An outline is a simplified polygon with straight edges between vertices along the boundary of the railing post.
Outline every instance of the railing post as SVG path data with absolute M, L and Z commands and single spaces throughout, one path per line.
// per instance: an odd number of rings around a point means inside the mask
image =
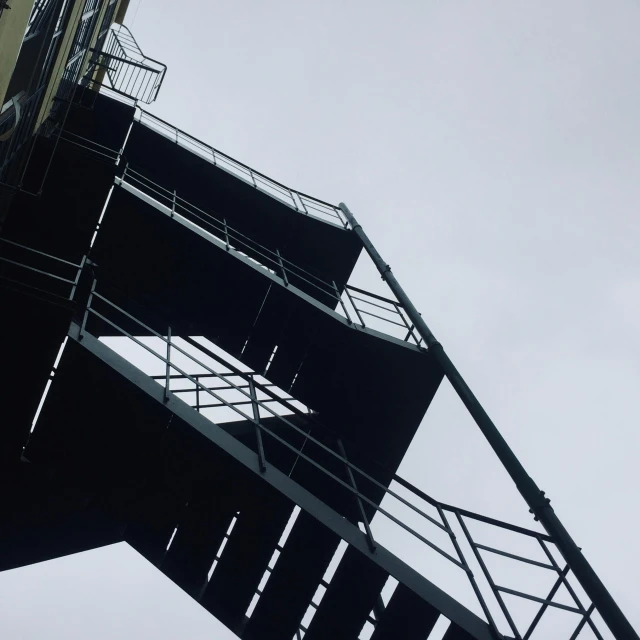
M 97 265 L 88 258 L 84 257 L 81 266 L 74 283 L 73 288 L 74 315 L 76 321 L 81 322 L 80 340 L 82 340 L 85 329 L 88 316 L 88 312 L 92 299 L 96 284 L 94 269 Z
M 359 319 L 362 326 L 366 328 L 366 325 L 360 313 L 360 312 L 355 303 L 349 292 L 349 288 L 346 284 L 344 289 L 350 302 L 356 313 Z
M 92 282 L 86 304 L 82 322 L 80 331 L 79 336 L 79 341 L 83 340 L 84 336 L 89 312 L 93 298 L 93 294 L 95 290 L 96 282 L 95 277 Z
M 257 444 L 259 469 L 262 474 L 266 471 L 266 464 L 261 431 L 259 425 L 260 421 L 259 406 L 257 395 L 253 378 L 253 376 L 248 377 L 249 388 L 252 404 L 253 416 L 256 424 L 255 425 Z
M 492 590 L 497 601 L 516 639 L 521 640 L 521 636 L 501 595 L 476 545 L 469 532 L 459 511 L 455 511 L 456 517 L 475 556 L 477 561 L 480 566 L 489 585 Z
M 438 511 L 452 543 L 468 577 L 474 592 L 481 606 L 489 624 L 495 633 L 500 633 L 492 616 L 490 611 L 473 573 L 468 564 L 462 550 L 441 506 L 437 503 L 436 507 Z
M 84 266 L 87 259 L 87 255 L 83 255 L 82 259 L 75 277 L 74 280 L 69 298 L 71 302 L 74 298 L 74 297 Z
M 169 325 L 167 336 L 167 344 L 166 367 L 165 377 L 164 400 L 165 405 L 169 399 L 170 375 L 171 341 L 171 328 Z
M 369 549 L 373 554 L 376 550 L 376 544 L 372 534 L 368 520 L 352 470 L 349 464 L 344 446 L 341 440 L 338 438 L 337 443 L 340 455 L 345 463 L 345 465 L 350 483 L 355 492 L 355 496 L 365 529 L 365 533 Z
M 171 218 L 173 219 L 175 214 L 176 208 L 176 191 L 174 188 L 173 192 L 172 205 L 171 214 Z
M 335 282 L 336 281 L 332 281 L 333 287 L 335 291 L 337 299 L 338 299 L 344 311 L 349 325 L 351 325 L 352 321 L 350 317 L 346 307 L 343 301 L 339 291 Z
M 226 249 L 228 251 L 230 251 L 230 247 L 228 229 L 226 218 L 223 219 L 224 227 L 224 233 L 225 237 Z
M 276 249 L 277 257 L 278 255 L 279 264 L 281 268 L 285 287 L 288 287 L 289 285 L 285 267 L 280 253 L 278 249 Z
M 296 211 L 299 211 L 299 207 L 298 207 L 297 203 L 293 194 L 293 191 L 289 188 L 288 190 Z

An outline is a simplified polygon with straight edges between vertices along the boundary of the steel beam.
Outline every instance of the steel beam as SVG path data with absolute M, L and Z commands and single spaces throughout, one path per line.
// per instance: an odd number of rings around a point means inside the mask
M 613 634 L 620 640 L 640 640 L 638 635 L 559 519 L 544 494 L 528 474 L 495 425 L 474 395 L 393 274 L 390 267 L 383 259 L 349 209 L 344 203 L 340 203 L 340 208 L 346 216 L 353 231 L 359 237 L 382 277 L 395 295 L 448 379 L 512 479 L 533 513 L 551 537 Z

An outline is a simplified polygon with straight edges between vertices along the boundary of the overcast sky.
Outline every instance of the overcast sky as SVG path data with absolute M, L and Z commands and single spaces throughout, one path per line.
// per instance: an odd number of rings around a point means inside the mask
M 637 0 L 477 0 L 250 2 L 133 0 L 127 19 L 144 52 L 168 64 L 167 77 L 152 112 L 293 188 L 351 208 L 465 378 L 635 626 L 640 627 L 640 548 L 637 543 L 640 442 L 638 392 L 640 380 L 640 216 L 640 92 L 638 88 L 640 4 Z M 7 638 L 113 639 L 230 638 L 217 622 L 125 545 L 0 575 L 0 618 Z M 438 499 L 528 526 L 532 519 L 470 419 L 445 387 L 429 412 L 401 468 L 401 474 Z M 380 286 L 364 275 L 360 284 Z

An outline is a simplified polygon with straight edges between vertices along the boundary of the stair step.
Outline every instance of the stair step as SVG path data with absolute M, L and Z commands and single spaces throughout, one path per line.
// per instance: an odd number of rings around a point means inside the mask
M 243 640 L 289 640 L 294 636 L 310 602 L 338 545 L 339 538 L 328 529 L 320 524 L 305 512 L 301 512 L 291 532 L 261 596 L 242 634 Z
M 426 640 L 437 621 L 440 613 L 433 607 L 401 583 L 399 583 L 375 628 L 370 640 L 394 640 L 399 637 L 405 640 Z M 471 636 L 460 636 L 465 638 Z
M 324 640 L 329 637 L 335 640 L 351 640 L 357 638 L 383 587 L 388 575 L 359 551 L 350 546 L 346 551 L 314 616 L 305 635 L 305 640 Z
M 292 512 L 294 504 L 264 483 L 251 502 L 242 507 L 216 567 L 202 597 L 201 604 L 230 629 L 238 631 L 244 620 L 245 614 Z

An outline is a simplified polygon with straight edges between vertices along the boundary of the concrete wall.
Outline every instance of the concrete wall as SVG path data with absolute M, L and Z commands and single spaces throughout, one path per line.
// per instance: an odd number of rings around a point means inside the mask
M 35 0 L 8 0 L 9 8 L 3 10 L 0 16 L 0 106 L 13 96 L 5 96 L 20 50 L 26 28 Z

